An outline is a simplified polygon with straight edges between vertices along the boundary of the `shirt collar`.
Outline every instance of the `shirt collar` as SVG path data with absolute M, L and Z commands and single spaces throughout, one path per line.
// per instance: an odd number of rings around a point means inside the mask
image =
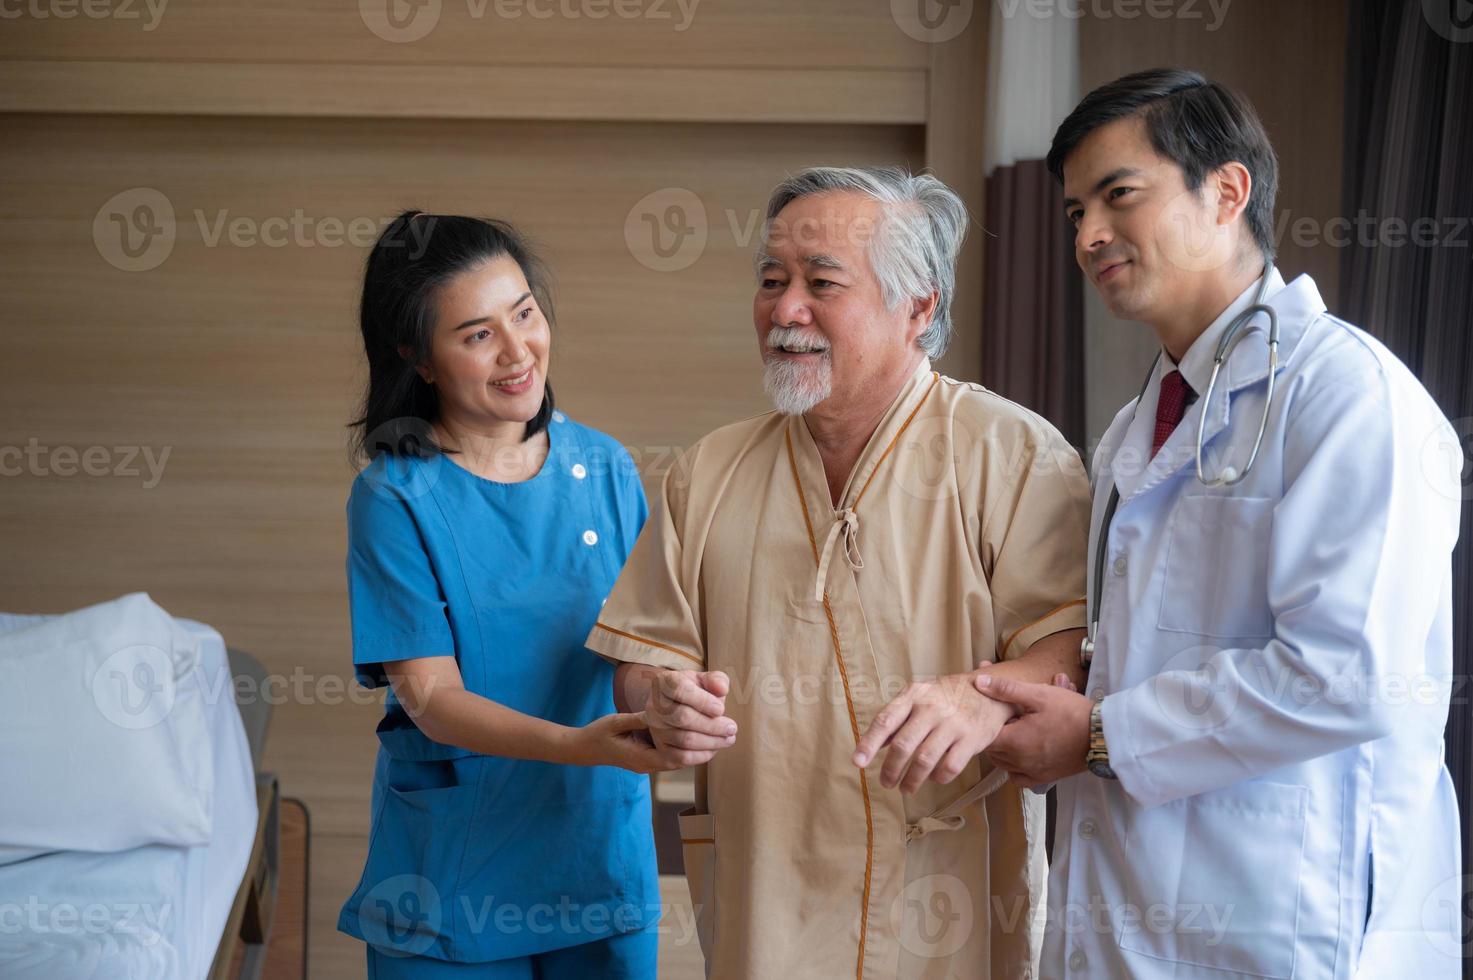
M 900 397 L 897 401 L 904 400 L 904 397 L 922 384 L 929 385 L 932 376 L 935 372 L 929 357 L 923 357 L 903 388 Z
M 1163 375 L 1173 369 L 1179 370 L 1198 397 L 1205 391 L 1209 382 L 1218 344 L 1229 324 L 1241 313 L 1254 304 L 1258 289 L 1263 280 L 1261 275 L 1235 299 L 1207 328 L 1191 346 L 1178 365 L 1163 347 Z M 1286 286 L 1277 268 L 1270 268 L 1269 283 L 1264 302 L 1268 302 Z
M 841 503 L 847 507 L 852 496 L 856 500 L 869 478 L 886 454 L 885 450 L 906 426 L 920 403 L 929 393 L 938 377 L 928 357 L 923 357 L 912 373 L 901 386 L 869 439 L 848 479 Z M 823 473 L 816 444 L 803 415 L 788 416 L 790 434 L 802 448 L 802 454 L 816 463 L 818 475 Z M 820 478 L 817 485 L 825 485 Z

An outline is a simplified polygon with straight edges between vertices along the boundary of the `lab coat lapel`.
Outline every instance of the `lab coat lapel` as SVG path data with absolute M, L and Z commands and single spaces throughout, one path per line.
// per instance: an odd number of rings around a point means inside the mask
M 1267 345 L 1268 315 L 1260 313 L 1241 329 L 1243 337 L 1231 351 L 1208 404 L 1205 387 L 1158 454 L 1145 468 L 1129 494 L 1122 486 L 1122 501 L 1149 491 L 1186 469 L 1195 477 L 1198 428 L 1201 424 L 1204 461 L 1211 476 L 1221 468 L 1213 466 L 1213 441 L 1229 427 L 1235 393 L 1265 380 L 1268 374 Z M 1290 362 L 1310 324 L 1327 310 L 1312 279 L 1304 274 L 1266 301 L 1279 315 L 1280 341 L 1276 376 Z M 1128 445 L 1142 429 L 1143 453 L 1149 453 L 1156 406 L 1159 397 L 1161 369 L 1159 365 L 1145 400 L 1150 402 L 1150 415 L 1139 411 L 1126 440 Z
M 1271 298 L 1268 303 L 1278 314 L 1280 329 L 1278 367 L 1281 371 L 1292 359 L 1310 324 L 1326 312 L 1327 308 L 1312 278 L 1307 275 L 1302 275 Z M 1229 390 L 1235 392 L 1265 379 L 1268 372 L 1266 336 L 1268 321 L 1265 315 L 1253 320 L 1253 325 L 1261 325 L 1264 332 L 1258 337 L 1245 340 L 1231 355 L 1224 369 L 1230 377 Z
M 1149 381 L 1136 403 L 1134 411 L 1110 455 L 1109 467 L 1122 501 L 1134 496 L 1148 475 L 1146 470 L 1149 459 L 1160 392 L 1160 382 L 1164 372 L 1162 358 L 1158 358 Z

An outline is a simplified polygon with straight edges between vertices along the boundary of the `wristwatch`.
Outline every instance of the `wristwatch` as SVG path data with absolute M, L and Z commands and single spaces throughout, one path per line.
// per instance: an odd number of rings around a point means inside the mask
M 1113 780 L 1118 778 L 1109 763 L 1109 755 L 1103 729 L 1102 712 L 1102 702 L 1096 701 L 1092 707 L 1089 724 L 1089 746 L 1086 758 L 1086 763 L 1088 770 L 1098 777 Z

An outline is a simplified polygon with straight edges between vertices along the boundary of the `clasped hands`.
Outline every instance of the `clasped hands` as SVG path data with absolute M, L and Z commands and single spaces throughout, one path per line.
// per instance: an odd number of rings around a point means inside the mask
M 864 769 L 882 749 L 887 749 L 880 775 L 880 785 L 912 795 L 928 780 L 945 785 L 953 781 L 975 755 L 982 754 L 1018 784 L 1035 788 L 1085 770 L 1091 701 L 1079 694 L 1066 674 L 1056 674 L 1052 684 L 1032 683 L 991 673 L 989 664 L 975 671 L 914 682 L 879 712 L 859 742 L 852 762 Z
M 734 744 L 737 732 L 737 722 L 725 716 L 725 700 L 729 690 L 729 678 L 722 671 L 663 670 L 652 678 L 648 699 L 642 713 L 648 738 L 664 760 L 674 769 L 705 764 L 719 751 Z
M 982 754 L 1022 786 L 1042 786 L 1085 770 L 1091 702 L 1077 691 L 1066 674 L 1056 674 L 1052 684 L 1032 683 L 991 673 L 989 664 L 975 671 L 913 682 L 879 712 L 859 741 L 851 761 L 862 769 L 885 750 L 880 785 L 913 795 L 927 780 L 946 785 L 955 780 L 974 756 Z M 700 766 L 736 742 L 738 724 L 724 714 L 730 679 L 721 671 L 665 670 L 654 677 L 642 715 L 649 740 L 670 767 Z

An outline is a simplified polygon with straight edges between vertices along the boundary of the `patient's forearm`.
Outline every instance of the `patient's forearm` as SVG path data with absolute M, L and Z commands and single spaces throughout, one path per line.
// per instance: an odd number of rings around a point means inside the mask
M 1020 657 L 985 667 L 988 673 L 1027 682 L 1049 684 L 1058 673 L 1066 674 L 1079 690 L 1083 690 L 1086 678 L 1079 659 L 1080 642 L 1085 635 L 1084 629 L 1071 629 L 1052 634 L 1037 641 Z
M 616 668 L 614 688 L 614 697 L 616 708 L 621 712 L 639 712 L 645 710 L 648 702 L 653 680 L 664 669 L 641 664 L 623 663 Z

